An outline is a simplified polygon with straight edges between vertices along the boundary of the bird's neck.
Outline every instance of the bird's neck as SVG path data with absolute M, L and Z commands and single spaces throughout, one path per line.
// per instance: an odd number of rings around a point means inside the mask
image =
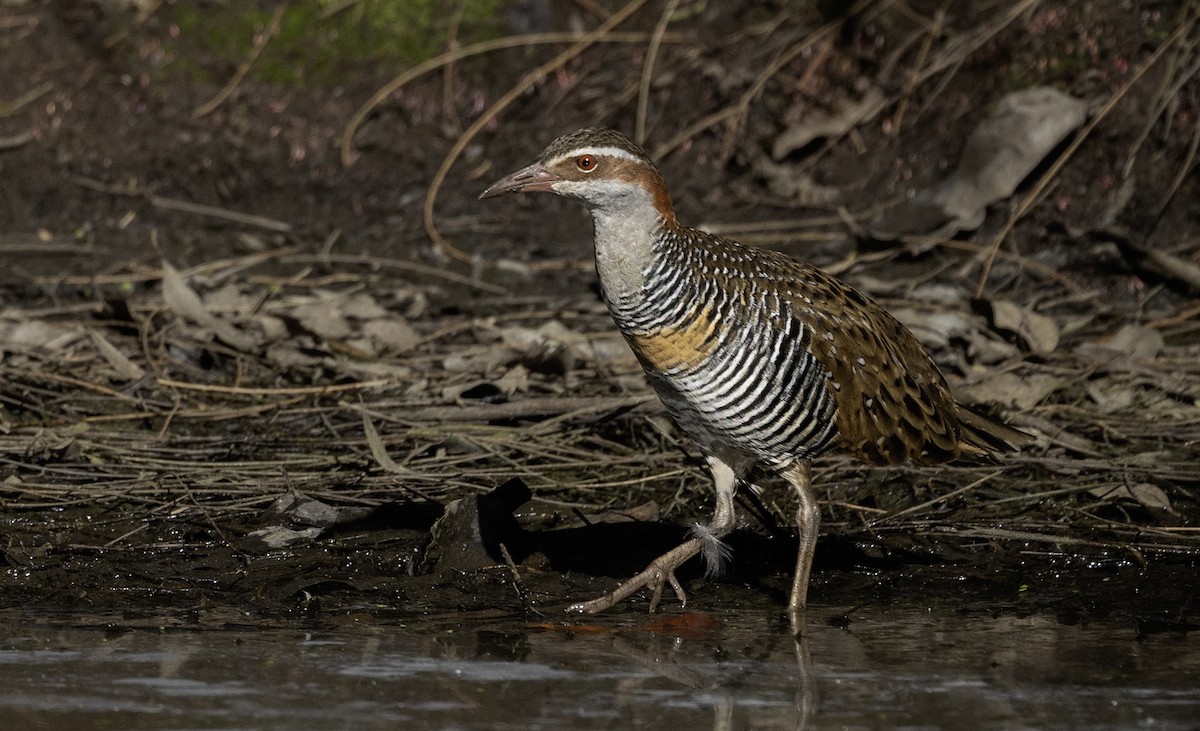
M 648 203 L 644 205 L 625 206 L 615 209 L 596 208 L 592 209 L 596 266 L 605 299 L 611 308 L 624 309 L 636 306 L 642 298 L 646 274 L 653 263 L 655 254 L 654 242 L 668 222 L 658 208 Z
M 589 206 L 593 219 L 596 266 L 604 297 L 614 314 L 619 310 L 637 307 L 642 302 L 646 275 L 654 262 L 656 254 L 655 242 L 665 232 L 676 226 L 672 202 L 661 177 L 655 169 L 650 178 L 624 196 Z

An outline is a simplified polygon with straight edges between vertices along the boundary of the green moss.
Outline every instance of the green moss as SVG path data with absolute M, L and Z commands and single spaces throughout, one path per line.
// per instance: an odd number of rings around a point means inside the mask
M 326 16 L 326 12 L 339 3 L 335 0 L 308 0 L 291 4 L 282 16 L 279 32 L 267 45 L 249 73 L 255 78 L 279 84 L 298 85 L 335 81 L 343 74 L 366 65 L 403 68 L 438 54 L 445 49 L 456 3 L 439 0 L 364 0 Z M 256 36 L 266 28 L 275 8 L 257 3 L 236 3 L 222 8 L 204 4 L 182 3 L 168 6 L 168 21 L 178 27 L 177 49 L 170 67 L 190 78 L 217 80 L 226 78 L 248 56 Z M 502 0 L 466 0 L 457 40 L 464 44 L 500 35 L 503 31 L 499 10 Z

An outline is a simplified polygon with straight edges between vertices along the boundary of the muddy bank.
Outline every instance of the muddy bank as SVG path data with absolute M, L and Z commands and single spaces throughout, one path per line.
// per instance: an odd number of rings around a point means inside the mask
M 877 298 L 920 336 L 963 398 L 1036 434 L 1036 445 L 1000 463 L 873 470 L 833 455 L 816 466 L 824 523 L 813 595 L 833 604 L 884 603 L 913 591 L 941 597 L 968 590 L 1015 614 L 1030 608 L 1186 630 L 1194 624 L 1200 374 L 1196 315 L 1197 222 L 1190 67 L 1192 20 L 1149 5 L 1129 12 L 1099 1 L 951 11 L 937 25 L 880 2 L 851 17 L 734 2 L 669 19 L 645 87 L 639 83 L 664 7 L 648 4 L 608 38 L 555 68 L 468 139 L 463 132 L 532 67 L 564 47 L 531 45 L 458 61 L 367 103 L 412 64 L 397 60 L 300 86 L 252 72 L 221 94 L 260 41 L 271 54 L 270 7 L 233 62 L 195 35 L 170 3 L 141 18 L 102 52 L 43 4 L 16 2 L 3 9 L 6 74 L 0 82 L 0 465 L 4 609 L 117 612 L 198 622 L 335 622 L 339 616 L 409 617 L 457 610 L 554 617 L 560 604 L 602 592 L 708 515 L 711 494 L 696 451 L 668 425 L 596 295 L 586 218 L 562 205 L 480 206 L 482 182 L 529 160 L 553 136 L 587 122 L 646 129 L 647 146 L 661 161 L 683 220 L 818 261 Z M 1081 103 L 1087 114 L 1002 198 L 976 203 L 981 223 L 896 237 L 866 230 L 881 207 L 932 199 L 960 165 L 966 141 L 1010 91 L 1051 86 Z M 735 565 L 725 582 L 686 581 L 694 608 L 779 603 L 794 551 L 787 492 L 764 477 L 765 496 L 741 503 Z M 434 521 L 452 500 L 485 494 L 513 478 L 525 481 L 533 498 L 511 511 L 512 559 L 468 571 L 420 572 Z M 333 526 L 271 512 L 276 500 L 295 493 L 359 515 Z M 581 11 L 546 28 L 599 27 L 605 17 Z M 282 528 L 297 535 L 274 549 L 254 534 Z M 742 29 L 716 39 L 712 27 Z

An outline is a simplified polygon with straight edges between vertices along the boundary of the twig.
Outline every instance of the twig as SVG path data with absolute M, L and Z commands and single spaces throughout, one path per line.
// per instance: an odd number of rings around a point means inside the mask
M 210 408 L 172 409 L 167 416 L 172 420 L 192 419 L 215 422 L 235 420 L 283 409 L 304 400 L 303 395 L 279 402 L 265 403 L 241 408 L 221 411 Z M 162 413 L 149 411 L 88 416 L 81 420 L 86 423 L 107 423 L 136 421 L 164 417 Z
M 474 56 L 511 48 L 572 42 L 580 40 L 580 34 L 561 32 L 502 38 L 482 42 L 447 52 L 415 66 L 389 82 L 373 94 L 354 114 L 343 131 L 339 146 L 341 164 L 345 167 L 351 167 L 357 158 L 353 150 L 353 140 L 360 127 L 375 109 L 399 89 L 415 79 L 448 64 Z M 644 33 L 613 33 L 603 38 L 599 38 L 594 42 L 623 43 L 644 43 L 648 36 Z
M 134 28 L 143 24 L 160 6 L 162 0 L 152 0 L 148 2 L 130 3 L 138 6 L 135 18 L 118 29 L 110 35 L 103 39 L 102 44 L 104 48 L 111 49 L 128 36 Z
M 994 256 L 1017 264 L 1028 271 L 1036 272 L 1058 283 L 1070 292 L 1077 294 L 1085 294 L 1089 297 L 1093 297 L 1094 293 L 1084 289 L 1074 282 L 1067 276 L 1053 268 L 1034 259 L 1015 253 L 997 251 Z M 930 242 L 937 246 L 950 249 L 980 253 L 986 248 L 980 244 L 952 239 L 938 238 Z M 905 236 L 901 239 L 905 241 L 914 240 L 930 243 L 928 237 Z
M 1167 67 L 1159 83 L 1159 88 L 1149 103 L 1149 112 L 1140 132 L 1125 153 L 1126 161 L 1122 169 L 1121 179 L 1129 178 L 1138 158 L 1140 150 L 1153 131 L 1159 119 L 1170 106 L 1181 90 L 1200 69 L 1200 59 L 1193 58 L 1192 65 L 1181 73 L 1177 73 L 1177 64 L 1186 55 L 1187 51 L 1195 51 L 1198 39 L 1192 39 L 1181 48 L 1179 53 L 1168 62 Z M 1181 11 L 1184 18 L 1190 12 L 1195 13 L 1195 3 Z
M 22 132 L 7 136 L 0 136 L 0 151 L 5 151 L 18 148 L 28 143 L 34 139 L 34 134 L 30 129 Z
M 365 437 L 370 451 L 379 466 L 386 472 L 407 476 L 413 471 L 397 464 L 387 451 L 378 432 L 369 418 L 367 409 L 359 407 L 362 414 L 362 425 Z
M 592 13 L 602 20 L 606 20 L 610 18 L 612 13 L 594 0 L 572 0 L 578 5 L 585 10 Z
M 875 520 L 868 521 L 867 526 L 869 527 L 893 521 L 902 516 L 918 512 L 936 504 L 946 502 L 962 494 L 970 491 L 1004 473 L 1004 470 L 997 470 L 982 477 L 975 481 L 948 493 L 939 495 L 929 500 L 893 513 L 889 513 Z
M 281 263 L 322 263 L 358 264 L 409 272 L 439 279 L 470 287 L 496 295 L 507 296 L 511 294 L 507 288 L 440 268 L 400 259 L 375 257 L 363 255 L 321 254 L 323 255 L 293 255 L 281 258 Z
M 1200 291 L 1200 265 L 1166 251 L 1141 243 L 1133 232 L 1124 231 L 1116 225 L 1108 227 L 1108 232 L 1126 255 L 1133 263 L 1143 265 L 1155 274 L 1180 282 L 1193 289 Z
M 974 295 L 977 299 L 982 296 L 993 264 L 1003 242 L 1012 231 L 1017 223 L 1040 199 L 1043 193 L 1065 165 L 1097 126 L 1104 120 L 1117 104 L 1163 56 L 1165 52 L 1195 26 L 1195 19 L 1179 27 L 1121 87 L 1112 95 L 1060 156 L 1055 160 L 1021 201 L 1001 229 L 992 239 L 989 254 L 984 263 Z
M 525 586 L 515 563 L 507 547 L 504 543 L 500 543 L 499 547 L 506 566 L 510 572 L 512 578 L 513 586 L 522 605 L 526 612 L 544 616 L 534 605 L 529 591 Z
M 919 83 L 950 67 L 960 65 L 963 59 L 990 41 L 1010 24 L 1039 4 L 1043 0 L 1021 0 L 1006 10 L 1000 18 L 975 34 L 965 34 L 948 45 L 946 52 L 939 60 L 917 74 L 914 81 Z
M 531 399 L 501 404 L 456 407 L 430 407 L 412 410 L 397 417 L 405 421 L 483 422 L 553 415 L 582 410 L 590 411 L 607 409 L 618 410 L 652 402 L 654 397 L 649 395 L 621 398 L 597 397 L 570 397 Z
M 454 99 L 454 62 L 452 61 L 443 66 L 443 83 L 442 87 L 443 95 L 443 113 L 446 117 L 455 131 L 462 132 L 462 121 L 458 114 Z M 467 5 L 467 0 L 459 0 L 453 12 L 447 35 L 447 49 L 450 53 L 462 46 L 458 40 L 458 35 Z
M 1172 316 L 1147 322 L 1145 326 L 1154 329 L 1160 329 L 1185 322 L 1196 318 L 1200 318 L 1200 302 L 1188 308 L 1184 309 Z
M 1200 124 L 1193 125 L 1193 131 L 1187 152 L 1170 187 L 1163 197 L 1156 213 L 1156 222 L 1161 218 L 1181 186 L 1193 169 L 1200 143 Z
M 944 0 L 942 7 L 938 9 L 932 22 L 926 26 L 926 32 L 918 53 L 915 65 L 918 69 L 925 63 L 934 41 L 944 32 L 946 13 L 949 0 Z M 898 138 L 910 98 L 918 83 L 915 76 L 909 79 L 900 95 L 898 108 L 892 119 L 892 135 Z
M 47 81 L 26 92 L 11 102 L 0 100 L 0 118 L 10 116 L 18 112 L 27 105 L 46 93 L 54 89 L 54 83 Z
M 293 229 L 291 224 L 266 217 L 244 213 L 209 205 L 151 195 L 147 199 L 155 207 L 206 216 L 257 227 L 281 233 L 288 233 Z
M 155 195 L 144 190 L 135 183 L 129 184 L 110 184 L 82 176 L 75 175 L 68 178 L 79 186 L 107 194 L 144 198 L 155 207 L 213 217 L 284 233 L 290 232 L 292 228 L 291 224 L 266 217 L 243 213 L 219 207 Z
M 275 10 L 264 32 L 255 36 L 250 53 L 238 68 L 233 76 L 221 91 L 209 101 L 195 109 L 192 114 L 192 118 L 196 119 L 208 115 L 226 101 L 239 86 L 253 65 L 257 61 L 266 45 L 280 30 L 282 18 L 289 6 L 289 2 L 282 2 Z
M 643 144 L 645 140 L 646 126 L 646 117 L 650 88 L 654 66 L 663 35 L 681 0 L 669 0 L 655 28 L 648 46 L 639 87 L 635 129 L 635 141 L 639 144 Z
M 278 388 L 260 388 L 238 387 L 184 382 L 171 379 L 161 378 L 156 382 L 163 386 L 185 390 L 236 395 L 267 396 L 290 396 L 294 395 L 319 396 L 335 393 L 363 390 L 385 386 L 392 383 L 392 379 L 377 379 L 363 382 L 343 384 L 333 384 L 325 386 Z
M 670 140 L 658 146 L 652 156 L 656 159 L 661 159 L 686 141 L 700 132 L 735 117 L 741 117 L 745 115 L 750 105 L 758 96 L 769 80 L 784 66 L 815 43 L 825 39 L 837 31 L 845 21 L 840 19 L 820 27 L 794 46 L 789 51 L 779 55 L 762 71 L 736 104 L 717 111 L 690 125 Z M 808 67 L 807 73 L 814 73 L 820 66 L 820 60 L 814 60 Z M 846 13 L 850 15 L 871 0 L 859 0 L 853 9 Z M 731 129 L 740 126 L 740 121 L 735 121 Z M 822 53 L 829 53 L 827 46 Z
M 21 374 L 31 378 L 41 379 L 62 384 L 74 386 L 105 395 L 118 400 L 135 403 L 140 402 L 137 398 L 105 386 L 77 378 L 44 371 L 34 372 L 12 368 L 4 368 L 3 370 L 10 374 Z
M 434 218 L 434 205 L 441 187 L 454 163 L 473 138 L 504 109 L 523 94 L 527 88 L 562 66 L 607 35 L 618 25 L 643 6 L 647 0 L 631 0 L 628 4 L 598 27 L 561 53 L 527 73 L 521 80 L 479 116 L 459 138 L 443 160 L 430 185 L 423 207 L 423 218 L 425 229 L 437 250 L 463 262 L 474 262 L 473 257 L 454 246 L 438 232 Z
M 199 502 L 186 482 L 176 474 L 176 480 L 185 492 L 193 504 L 205 517 L 207 521 L 221 541 L 226 547 L 233 548 L 233 547 L 226 535 L 221 529 L 207 508 Z

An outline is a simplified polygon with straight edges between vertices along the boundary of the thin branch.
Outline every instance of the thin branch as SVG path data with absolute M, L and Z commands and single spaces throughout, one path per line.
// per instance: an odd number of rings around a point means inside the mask
M 449 51 L 415 66 L 389 82 L 374 93 L 352 116 L 343 131 L 339 146 L 341 164 L 348 169 L 358 159 L 353 149 L 353 139 L 362 125 L 375 109 L 397 91 L 415 79 L 449 64 L 471 57 L 506 49 L 538 45 L 557 44 L 579 41 L 581 37 L 578 33 L 561 32 L 502 38 L 486 41 Z M 612 33 L 602 38 L 597 38 L 594 42 L 619 43 L 643 43 L 649 36 L 644 33 Z
M 470 263 L 475 258 L 452 245 L 438 230 L 434 218 L 434 206 L 440 189 L 453 165 L 472 139 L 504 109 L 523 94 L 528 87 L 538 82 L 553 71 L 563 66 L 591 46 L 605 38 L 612 30 L 644 5 L 647 0 L 631 0 L 628 4 L 598 27 L 563 52 L 529 72 L 505 94 L 482 113 L 459 138 L 443 160 L 430 185 L 423 207 L 423 218 L 425 229 L 437 250 L 455 259 Z
M 648 46 L 639 87 L 635 132 L 635 141 L 639 144 L 643 144 L 645 140 L 646 126 L 646 117 L 651 83 L 655 63 L 662 38 L 681 0 L 669 0 L 656 26 Z
M 282 19 L 290 4 L 285 2 L 277 6 L 264 32 L 256 35 L 250 52 L 229 81 L 221 91 L 210 100 L 193 111 L 192 118 L 196 119 L 207 115 L 214 111 L 234 93 L 259 57 L 267 44 L 280 31 Z
M 1066 149 L 1053 163 L 1021 201 L 1002 228 L 993 238 L 988 256 L 985 261 L 974 294 L 977 298 L 982 296 L 993 264 L 1003 242 L 1012 231 L 1018 221 L 1040 200 L 1042 195 L 1065 165 L 1097 126 L 1106 119 L 1115 107 L 1142 78 L 1149 69 L 1154 67 L 1169 49 L 1190 31 L 1196 23 L 1194 19 L 1179 27 L 1151 56 L 1106 102 Z

